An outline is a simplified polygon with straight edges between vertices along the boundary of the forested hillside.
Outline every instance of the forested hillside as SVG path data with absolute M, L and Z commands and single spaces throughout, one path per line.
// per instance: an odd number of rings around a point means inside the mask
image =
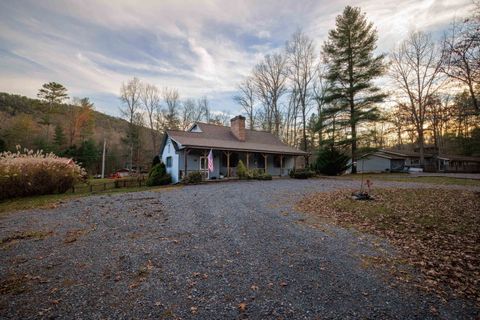
M 80 162 L 92 175 L 101 171 L 101 164 L 102 152 L 104 137 L 106 142 L 106 172 L 110 173 L 120 168 L 128 167 L 130 162 L 130 151 L 125 141 L 128 130 L 128 122 L 122 119 L 114 117 L 95 111 L 95 107 L 87 98 L 79 99 L 73 99 L 73 103 L 56 103 L 50 104 L 44 101 L 7 93 L 0 93 L 0 151 L 8 150 L 15 151 L 17 145 L 26 148 L 35 150 L 40 149 L 60 155 L 71 157 Z M 149 129 L 141 126 L 137 126 L 139 146 L 133 156 L 133 166 L 148 167 L 154 154 Z

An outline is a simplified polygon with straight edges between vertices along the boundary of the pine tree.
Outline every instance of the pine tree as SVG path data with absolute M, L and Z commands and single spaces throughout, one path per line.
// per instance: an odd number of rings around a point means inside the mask
M 54 142 L 55 146 L 59 149 L 66 144 L 66 137 L 62 128 L 61 125 L 57 124 L 55 128 L 54 137 Z
M 347 6 L 341 15 L 336 17 L 336 29 L 330 30 L 328 39 L 323 46 L 323 50 L 328 71 L 326 77 L 330 87 L 325 98 L 326 103 L 336 102 L 340 112 L 347 116 L 338 118 L 342 119 L 336 122 L 338 126 L 349 126 L 351 135 L 343 142 L 350 144 L 352 163 L 355 163 L 358 139 L 357 135 L 358 125 L 364 122 L 377 120 L 379 112 L 375 104 L 383 101 L 386 95 L 381 93 L 379 88 L 373 84 L 373 80 L 384 73 L 384 55 L 373 56 L 378 37 L 372 23 L 367 21 L 364 13 L 358 8 Z M 352 173 L 357 173 L 355 164 L 352 168 Z

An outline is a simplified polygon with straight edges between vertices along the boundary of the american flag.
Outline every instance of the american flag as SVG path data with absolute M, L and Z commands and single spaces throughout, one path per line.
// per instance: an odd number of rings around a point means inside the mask
M 208 158 L 208 170 L 209 172 L 213 172 L 214 170 L 213 158 L 213 154 L 212 149 L 210 151 L 207 160 Z

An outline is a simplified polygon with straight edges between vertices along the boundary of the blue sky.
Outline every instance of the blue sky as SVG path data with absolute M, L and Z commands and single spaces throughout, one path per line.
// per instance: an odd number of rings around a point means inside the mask
M 177 87 L 182 98 L 198 98 L 205 95 L 209 98 L 213 110 L 237 114 L 242 110 L 232 100 L 236 86 L 265 54 L 280 50 L 293 32 L 300 27 L 315 41 L 319 51 L 329 29 L 333 28 L 335 18 L 346 5 L 360 6 L 379 31 L 378 51 L 388 52 L 411 31 L 421 30 L 440 35 L 454 18 L 466 16 L 471 8 L 471 0 L 395 0 L 331 1 L 327 0 L 241 1 L 216 0 L 204 1 L 100 1 L 96 0 L 58 1 L 0 0 L 0 90 L 34 97 L 42 84 L 51 81 L 60 82 L 68 88 L 71 97 L 90 97 L 99 111 L 118 116 L 120 104 L 118 95 L 121 84 L 135 76 L 161 87 Z

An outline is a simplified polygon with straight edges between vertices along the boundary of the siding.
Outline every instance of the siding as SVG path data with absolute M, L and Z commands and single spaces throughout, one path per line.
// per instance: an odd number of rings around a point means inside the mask
M 360 172 L 381 172 L 390 171 L 391 167 L 390 159 L 388 159 L 380 157 L 373 155 L 360 159 L 357 162 L 357 171 Z

